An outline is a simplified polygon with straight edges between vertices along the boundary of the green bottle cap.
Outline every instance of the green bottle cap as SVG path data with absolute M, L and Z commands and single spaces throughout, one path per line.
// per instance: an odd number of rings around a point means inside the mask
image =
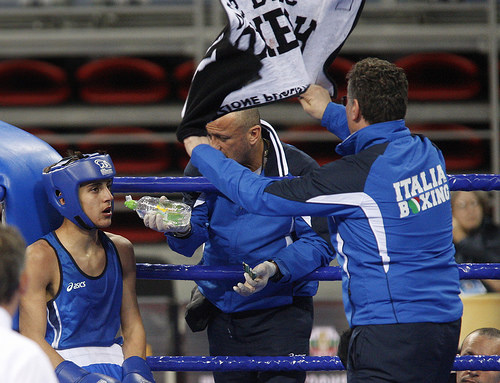
M 124 205 L 128 208 L 132 210 L 135 210 L 137 206 L 137 201 L 130 199 L 131 200 L 126 200 L 124 203 Z

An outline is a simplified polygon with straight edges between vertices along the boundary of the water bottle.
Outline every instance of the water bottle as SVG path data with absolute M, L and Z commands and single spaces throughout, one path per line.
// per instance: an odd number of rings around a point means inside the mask
M 189 225 L 191 216 L 191 207 L 181 202 L 176 202 L 165 199 L 160 202 L 160 197 L 144 196 L 135 202 L 129 194 L 124 203 L 126 207 L 132 210 L 135 210 L 140 218 L 144 218 L 145 214 L 152 211 L 162 214 L 164 216 L 163 220 L 173 226 L 182 227 Z

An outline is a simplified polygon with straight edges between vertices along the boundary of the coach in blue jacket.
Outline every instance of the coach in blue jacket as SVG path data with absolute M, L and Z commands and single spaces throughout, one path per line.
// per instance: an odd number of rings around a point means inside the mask
M 303 96 L 301 102 L 305 110 L 322 120 L 322 124 L 344 140 L 335 150 L 344 157 L 313 171 L 301 178 L 276 181 L 253 174 L 204 143 L 203 138 L 193 136 L 185 139 L 184 143 L 194 165 L 225 195 L 250 212 L 272 216 L 308 215 L 313 216 L 328 216 L 332 243 L 337 251 L 337 257 L 342 269 L 343 299 L 347 318 L 353 330 L 348 353 L 348 382 L 392 382 L 439 383 L 447 381 L 458 346 L 462 305 L 459 295 L 459 273 L 454 257 L 450 195 L 443 155 L 426 137 L 411 134 L 404 121 L 407 105 L 408 82 L 403 70 L 384 60 L 368 58 L 357 63 L 348 74 L 348 87 L 346 108 L 333 104 L 317 86 L 312 86 Z
M 243 262 L 248 264 L 256 275 L 254 280 L 245 272 L 245 278 L 254 284 L 249 288 L 242 283 L 235 286 L 231 281 L 197 281 L 200 292 L 216 309 L 204 306 L 206 317 L 211 312 L 207 330 L 211 356 L 280 356 L 309 354 L 309 340 L 313 323 L 313 310 L 312 297 L 317 293 L 318 281 L 302 282 L 298 280 L 321 266 L 328 266 L 333 257 L 333 253 L 328 244 L 313 228 L 327 235 L 328 231 L 325 218 L 273 216 L 264 216 L 251 213 L 237 205 L 221 193 L 200 194 L 194 203 L 190 225 L 184 232 L 171 232 L 175 229 L 168 226 L 155 214 L 145 215 L 144 224 L 153 229 L 167 233 L 168 243 L 171 249 L 185 256 L 191 256 L 201 244 L 205 244 L 201 264 L 213 266 L 237 265 L 241 267 Z M 297 176 L 303 175 L 320 167 L 313 159 L 293 146 L 282 143 L 272 127 L 261 120 L 257 108 L 227 114 L 209 123 L 206 127 L 210 144 L 254 173 L 272 177 Z M 271 381 L 277 383 L 305 382 L 305 372 L 270 371 L 266 372 L 247 371 L 243 372 L 214 372 L 215 382 L 255 383 Z M 200 175 L 189 163 L 184 173 L 189 176 Z

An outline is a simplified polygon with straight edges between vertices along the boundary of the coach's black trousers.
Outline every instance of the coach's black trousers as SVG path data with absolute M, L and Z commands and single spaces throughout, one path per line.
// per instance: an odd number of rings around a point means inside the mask
M 348 369 L 348 383 L 445 383 L 449 381 L 450 371 L 457 353 L 461 324 L 461 319 L 448 323 L 418 323 L 357 326 L 353 330 L 349 344 Z
M 294 304 L 267 309 L 228 314 L 221 312 L 216 313 L 208 324 L 208 337 L 211 356 L 278 356 L 309 355 L 309 343 L 313 322 L 313 304 L 312 297 L 294 297 Z M 262 382 L 275 383 L 301 383 L 305 381 L 306 372 L 296 371 L 287 372 L 281 371 L 261 371 L 219 372 L 214 371 L 215 383 L 258 383 Z

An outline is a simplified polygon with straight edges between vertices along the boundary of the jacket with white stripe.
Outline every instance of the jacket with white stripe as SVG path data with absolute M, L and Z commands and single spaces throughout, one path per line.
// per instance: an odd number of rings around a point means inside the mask
M 215 266 L 237 265 L 241 267 L 243 261 L 253 267 L 262 262 L 272 259 L 278 264 L 283 277 L 278 283 L 269 282 L 263 290 L 248 297 L 242 297 L 233 290 L 234 281 L 197 281 L 200 290 L 211 302 L 224 312 L 235 312 L 275 307 L 291 304 L 294 296 L 312 296 L 316 294 L 318 286 L 317 281 L 303 282 L 296 281 L 319 267 L 328 265 L 333 258 L 333 254 L 327 242 L 314 231 L 327 235 L 326 218 L 313 217 L 311 229 L 311 217 L 268 217 L 250 213 L 219 193 L 202 193 L 197 199 L 192 212 L 190 236 L 183 238 L 178 238 L 167 234 L 168 243 L 172 250 L 186 256 L 192 256 L 198 247 L 204 243 L 203 257 L 200 264 Z M 313 159 L 293 146 L 282 143 L 271 126 L 262 121 L 263 135 L 269 142 L 268 155 L 263 174 L 272 177 L 281 177 L 289 175 L 301 176 L 319 167 Z M 184 175 L 191 176 L 200 176 L 196 168 L 188 164 Z M 244 281 L 242 268 L 242 281 Z
M 193 150 L 191 161 L 220 191 L 251 212 L 272 216 L 308 215 L 315 216 L 327 216 L 332 242 L 337 252 L 337 258 L 342 269 L 343 299 L 347 318 L 351 326 L 375 324 L 430 322 L 442 323 L 456 320 L 462 316 L 462 305 L 459 295 L 459 273 L 454 257 L 450 195 L 442 153 L 425 137 L 412 135 L 402 119 L 367 126 L 344 139 L 336 151 L 344 157 L 298 178 L 278 181 L 256 175 L 207 145 L 200 145 Z M 322 121 L 330 122 L 328 129 L 344 138 L 347 132 L 344 109 L 328 106 Z

